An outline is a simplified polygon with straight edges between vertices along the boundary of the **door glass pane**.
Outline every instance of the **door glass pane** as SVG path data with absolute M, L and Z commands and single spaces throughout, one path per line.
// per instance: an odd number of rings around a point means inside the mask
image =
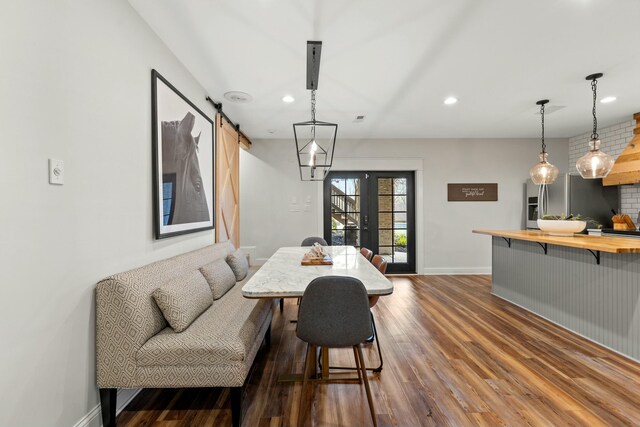
M 346 182 L 346 194 L 349 195 L 360 195 L 360 179 L 355 178 L 357 179 L 347 179 Z
M 407 214 L 405 213 L 400 213 L 394 212 L 393 215 L 393 228 L 396 229 L 406 229 L 407 227 Z M 390 214 L 385 214 L 388 215 L 392 215 Z
M 405 248 L 406 250 L 407 242 L 407 231 L 405 230 L 394 230 L 394 245 L 398 248 Z
M 334 212 L 344 212 L 345 210 L 345 196 L 331 196 L 331 211 Z
M 396 211 L 406 211 L 407 209 L 406 196 L 394 196 L 393 199 L 394 207 L 393 205 L 393 210 Z
M 348 229 L 347 231 L 346 229 L 345 241 L 345 245 L 356 246 L 360 247 L 360 231 L 356 229 Z
M 334 195 L 344 195 L 346 190 L 346 180 L 344 179 L 332 179 L 331 182 L 331 194 Z
M 391 246 L 393 245 L 392 234 L 392 230 L 379 230 L 379 243 L 378 241 L 379 246 Z
M 348 212 L 344 214 L 344 220 L 345 228 L 360 228 L 360 213 L 358 212 Z
M 332 214 L 331 229 L 334 230 L 340 230 L 344 229 L 344 222 L 343 215 L 341 214 Z
M 360 196 L 345 196 L 345 211 L 352 212 L 360 212 Z
M 393 210 L 393 196 L 379 196 L 378 201 L 379 201 L 378 206 L 378 211 L 381 212 L 387 211 L 388 212 Z
M 344 245 L 344 236 L 345 234 L 344 230 L 332 230 L 331 239 L 331 246 L 340 246 Z
M 378 181 L 378 195 L 391 195 L 392 193 L 392 178 L 379 178 Z
M 393 214 L 389 212 L 390 213 L 379 213 L 378 224 L 378 228 L 381 229 L 391 229 L 393 228 L 392 217 L 393 219 Z
M 394 178 L 393 181 L 393 194 L 396 195 L 402 195 L 406 194 L 407 182 L 406 178 Z
M 407 252 L 406 247 L 404 248 L 398 247 L 394 247 L 393 258 L 393 262 L 396 263 L 406 263 L 407 261 Z

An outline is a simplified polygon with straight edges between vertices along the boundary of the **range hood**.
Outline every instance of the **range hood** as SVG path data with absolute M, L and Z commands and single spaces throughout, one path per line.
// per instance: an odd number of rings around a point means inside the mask
M 636 126 L 633 132 L 634 136 L 625 149 L 616 160 L 611 171 L 603 180 L 603 185 L 608 186 L 640 183 L 640 113 L 636 113 L 633 117 L 636 122 Z

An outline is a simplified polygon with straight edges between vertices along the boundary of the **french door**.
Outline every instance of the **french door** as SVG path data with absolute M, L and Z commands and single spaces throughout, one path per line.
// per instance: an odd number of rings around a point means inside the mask
M 366 247 L 385 258 L 388 262 L 387 273 L 415 273 L 415 215 L 414 172 L 353 172 L 331 171 L 324 181 L 324 238 L 332 245 L 351 245 L 357 248 Z

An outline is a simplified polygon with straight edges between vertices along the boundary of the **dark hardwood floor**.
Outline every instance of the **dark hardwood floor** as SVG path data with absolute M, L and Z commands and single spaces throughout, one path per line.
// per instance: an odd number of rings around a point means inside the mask
M 640 365 L 583 339 L 490 294 L 490 278 L 486 276 L 414 276 L 393 278 L 395 293 L 382 298 L 374 309 L 385 361 L 383 373 L 369 374 L 379 426 L 597 426 L 640 425 Z M 273 322 L 273 341 L 270 351 L 259 354 L 247 387 L 244 404 L 244 427 L 295 426 L 301 385 L 276 383 L 279 374 L 302 370 L 305 347 L 295 336 L 295 325 L 288 321 L 296 316 L 295 300 L 288 300 L 283 316 L 276 310 Z M 118 417 L 118 426 L 231 426 L 229 394 L 224 390 L 196 389 L 143 390 Z M 306 426 L 370 426 L 371 422 L 363 386 L 355 384 L 316 384 L 313 396 L 306 404 Z M 331 350 L 332 363 L 353 364 L 353 350 Z M 364 352 L 370 367 L 377 363 L 376 350 L 369 344 Z

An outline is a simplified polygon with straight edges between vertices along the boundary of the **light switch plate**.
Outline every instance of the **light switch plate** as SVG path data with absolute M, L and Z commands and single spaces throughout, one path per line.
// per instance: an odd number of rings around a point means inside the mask
M 55 185 L 64 185 L 64 161 L 55 159 L 49 159 L 49 183 Z

